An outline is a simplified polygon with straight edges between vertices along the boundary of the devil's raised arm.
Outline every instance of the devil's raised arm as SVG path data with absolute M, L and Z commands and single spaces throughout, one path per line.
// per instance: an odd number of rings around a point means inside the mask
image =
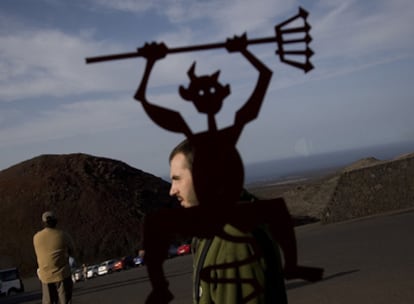
M 158 125 L 163 128 L 173 132 L 183 133 L 188 137 L 192 134 L 187 124 L 179 113 L 153 104 L 149 102 L 146 96 L 146 92 L 150 75 L 156 61 L 165 57 L 168 49 L 164 44 L 154 44 L 147 44 L 142 48 L 137 51 L 148 60 L 147 61 L 144 73 L 140 84 L 134 96 L 136 100 L 141 102 L 148 116 Z
M 247 123 L 253 120 L 257 117 L 259 112 L 272 76 L 272 72 L 269 68 L 253 55 L 250 51 L 246 48 L 240 51 L 244 56 L 259 72 L 259 77 L 256 85 L 253 92 L 241 109 L 237 111 L 235 121 L 235 125 L 241 128 Z

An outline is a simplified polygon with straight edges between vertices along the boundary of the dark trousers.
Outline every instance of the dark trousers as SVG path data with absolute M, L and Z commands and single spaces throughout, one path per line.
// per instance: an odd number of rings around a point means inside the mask
M 72 296 L 73 282 L 70 276 L 62 281 L 51 283 L 42 283 L 42 304 L 72 304 Z

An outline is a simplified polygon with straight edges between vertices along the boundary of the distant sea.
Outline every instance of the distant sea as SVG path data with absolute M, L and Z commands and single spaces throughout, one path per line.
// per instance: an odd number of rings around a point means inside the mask
M 391 160 L 401 155 L 414 152 L 414 142 L 404 142 L 395 144 L 381 145 L 333 152 L 315 155 L 311 155 L 303 157 L 298 157 L 265 161 L 255 163 L 245 164 L 245 184 L 249 185 L 254 184 L 280 181 L 281 182 L 292 180 L 300 180 L 316 174 L 321 174 L 328 173 L 351 164 L 363 158 L 373 157 L 380 160 Z

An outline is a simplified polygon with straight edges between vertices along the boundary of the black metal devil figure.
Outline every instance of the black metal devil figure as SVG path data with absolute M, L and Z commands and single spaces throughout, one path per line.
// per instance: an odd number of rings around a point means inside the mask
M 193 148 L 194 154 L 192 170 L 194 187 L 200 205 L 191 208 L 179 209 L 162 209 L 146 216 L 144 227 L 144 240 L 145 260 L 149 277 L 153 288 L 146 303 L 169 303 L 173 298 L 165 277 L 162 264 L 167 257 L 167 252 L 170 242 L 175 235 L 209 238 L 216 236 L 236 242 L 248 242 L 255 246 L 253 238 L 239 239 L 225 233 L 223 229 L 225 224 L 230 224 L 244 232 L 251 231 L 260 224 L 266 224 L 273 237 L 278 243 L 283 253 L 284 263 L 284 275 L 286 279 L 300 278 L 310 281 L 316 281 L 322 278 L 323 269 L 298 265 L 296 241 L 292 220 L 283 198 L 257 201 L 253 203 L 238 203 L 243 188 L 244 172 L 242 161 L 236 147 L 239 138 L 245 125 L 257 117 L 271 79 L 272 71 L 247 49 L 248 45 L 261 43 L 276 42 L 278 47 L 276 52 L 281 61 L 307 72 L 314 68 L 309 60 L 313 53 L 308 46 L 311 40 L 309 33 L 310 27 L 306 21 L 308 13 L 300 7 L 298 14 L 275 27 L 276 35 L 272 37 L 248 40 L 246 34 L 229 38 L 226 42 L 177 48 L 169 48 L 163 43 L 146 44 L 136 52 L 123 54 L 86 58 L 87 63 L 137 57 L 143 57 L 147 60 L 143 77 L 134 97 L 141 103 L 148 116 L 158 125 L 167 130 L 184 134 Z M 207 75 L 197 76 L 195 63 L 187 70 L 190 81 L 188 87 L 180 86 L 179 93 L 184 100 L 192 102 L 198 111 L 207 116 L 208 130 L 194 134 L 178 112 L 153 104 L 147 99 L 146 92 L 150 74 L 156 62 L 173 53 L 204 50 L 224 47 L 229 53 L 240 53 L 259 73 L 256 85 L 251 95 L 235 115 L 234 125 L 218 130 L 215 117 L 220 110 L 225 99 L 230 93 L 230 86 L 221 84 L 218 79 L 220 71 Z M 234 262 L 206 267 L 200 272 L 201 280 L 231 285 L 230 281 L 222 282 L 209 276 L 210 270 L 236 266 Z M 287 44 L 293 45 L 298 44 L 307 46 L 304 50 L 284 50 Z M 304 34 L 301 38 L 288 39 L 290 34 Z M 304 23 L 296 27 L 289 26 L 296 22 Z M 244 303 L 256 295 L 252 294 Z M 242 264 L 249 262 L 241 261 L 236 263 Z M 300 57 L 302 61 L 294 60 Z

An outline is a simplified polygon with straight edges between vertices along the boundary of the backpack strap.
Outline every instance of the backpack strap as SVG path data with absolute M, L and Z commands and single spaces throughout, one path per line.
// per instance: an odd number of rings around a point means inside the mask
M 202 249 L 202 251 L 198 260 L 197 267 L 195 274 L 194 287 L 194 294 L 196 303 L 199 303 L 200 297 L 200 273 L 204 265 L 205 260 L 209 249 L 213 240 L 213 238 L 209 239 L 207 239 Z

